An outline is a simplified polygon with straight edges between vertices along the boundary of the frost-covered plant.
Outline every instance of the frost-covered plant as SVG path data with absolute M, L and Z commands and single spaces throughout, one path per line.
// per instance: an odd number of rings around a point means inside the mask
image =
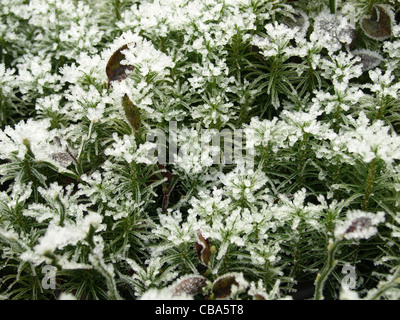
M 400 295 L 400 137 L 400 50 L 400 27 L 395 15 L 400 9 L 399 1 L 176 0 L 80 0 L 0 0 L 0 299 L 296 299 L 302 297 L 301 287 L 308 283 L 315 299 L 398 299 Z M 49 267 L 56 277 L 55 290 L 45 289 L 42 279 Z M 343 281 L 343 270 L 354 266 L 354 279 Z

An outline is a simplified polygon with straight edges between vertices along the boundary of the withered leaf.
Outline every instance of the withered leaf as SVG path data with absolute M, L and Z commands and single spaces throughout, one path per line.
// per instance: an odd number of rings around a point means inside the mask
M 362 18 L 360 23 L 361 27 L 367 36 L 376 40 L 383 40 L 388 38 L 391 36 L 392 32 L 393 16 L 389 9 L 384 6 L 380 5 L 375 5 L 372 9 L 371 14 L 367 15 Z
M 197 255 L 201 263 L 202 262 L 206 267 L 210 261 L 210 257 L 211 253 L 210 249 L 209 240 L 204 238 L 202 235 L 200 230 L 198 230 L 196 234 L 196 237 L 197 241 L 195 245 L 196 247 Z
M 140 109 L 135 105 L 133 103 L 130 99 L 127 94 L 125 94 L 122 100 L 122 104 L 127 118 L 130 125 L 134 128 L 136 132 L 140 129 L 141 125 L 141 120 Z
M 108 82 L 108 89 L 110 86 L 112 81 L 120 81 L 128 77 L 128 75 L 125 71 L 132 71 L 134 68 L 134 66 L 121 64 L 121 61 L 125 60 L 125 55 L 121 52 L 128 49 L 128 46 L 129 45 L 125 44 L 114 53 L 110 58 L 107 64 L 106 69 L 106 73 L 109 81 Z
M 206 284 L 207 280 L 205 277 L 197 275 L 191 275 L 189 276 L 183 277 L 182 279 L 178 280 L 174 286 L 173 287 L 173 294 L 174 296 L 178 296 L 182 294 L 183 293 L 191 295 L 193 295 L 202 291 L 202 289 Z
M 362 70 L 363 72 L 371 69 L 376 67 L 380 64 L 383 59 L 383 57 L 377 53 L 373 51 L 365 49 L 361 49 L 363 50 L 356 50 L 352 52 L 355 56 L 360 57 L 361 59 L 359 63 L 360 64 L 362 65 Z
M 236 280 L 236 276 L 233 274 L 228 274 L 230 275 L 225 275 L 218 278 L 214 283 L 212 287 L 212 291 L 214 295 L 215 298 L 219 299 L 223 299 L 228 298 L 231 294 L 233 284 L 234 285 L 238 286 L 238 282 Z
M 51 154 L 51 158 L 57 162 L 64 167 L 66 167 L 71 163 L 72 159 L 72 157 L 66 152 L 58 152 Z
M 173 178 L 173 174 L 167 170 L 166 169 L 165 165 L 159 164 L 158 163 L 158 167 L 161 171 L 162 169 L 161 173 L 163 177 L 163 178 L 167 178 L 167 182 L 170 183 L 171 183 L 171 182 Z
M 169 199 L 171 193 L 174 188 L 177 181 L 177 180 L 173 181 L 174 175 L 166 169 L 164 165 L 159 164 L 158 167 L 161 171 L 162 176 L 168 180 L 163 184 L 163 191 L 162 212 L 166 213 L 168 209 Z
M 356 219 L 355 219 L 345 232 L 345 234 L 351 233 L 357 230 L 367 229 L 371 227 L 372 223 L 371 219 L 367 217 L 361 217 Z

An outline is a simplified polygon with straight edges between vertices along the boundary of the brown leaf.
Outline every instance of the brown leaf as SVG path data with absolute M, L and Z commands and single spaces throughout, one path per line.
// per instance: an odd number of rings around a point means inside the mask
M 130 125 L 134 128 L 136 132 L 140 129 L 141 125 L 141 120 L 140 109 L 136 106 L 134 105 L 130 99 L 127 94 L 125 94 L 122 100 L 122 104 L 127 118 Z
M 132 71 L 134 68 L 134 66 L 121 64 L 121 61 L 125 60 L 125 55 L 121 52 L 128 49 L 128 46 L 129 45 L 125 44 L 114 53 L 110 58 L 107 64 L 106 69 L 106 73 L 109 81 L 108 82 L 108 89 L 110 86 L 112 81 L 120 81 L 128 77 L 128 75 L 125 71 Z
M 170 184 L 173 178 L 173 174 L 167 170 L 166 169 L 165 165 L 159 164 L 158 163 L 158 167 L 160 170 L 164 170 L 161 173 L 163 177 L 163 178 L 167 178 L 167 182 Z
M 61 165 L 65 167 L 66 167 L 71 163 L 72 159 L 70 155 L 66 152 L 57 152 L 52 154 L 51 153 L 51 158 L 56 161 Z
M 167 180 L 163 185 L 163 191 L 162 212 L 166 213 L 168 208 L 169 200 L 170 195 L 176 184 L 177 180 L 173 181 L 174 175 L 166 169 L 164 165 L 162 165 L 158 164 L 158 169 L 163 170 L 161 173 L 163 177 L 167 179 Z
M 376 52 L 370 50 L 364 49 L 360 49 L 362 50 L 356 50 L 352 52 L 354 55 L 360 57 L 361 60 L 358 63 L 362 65 L 362 70 L 363 72 L 371 69 L 376 67 L 382 62 L 383 58 L 383 57 Z
M 193 295 L 202 291 L 202 289 L 206 284 L 207 279 L 205 277 L 197 275 L 191 275 L 182 278 L 179 280 L 177 282 L 173 287 L 173 294 L 174 296 L 178 296 L 182 294 L 183 293 L 191 295 Z
M 200 230 L 198 230 L 196 236 L 197 241 L 195 245 L 196 247 L 197 255 L 200 261 L 206 266 L 207 266 L 210 261 L 210 257 L 211 253 L 210 249 L 209 240 L 204 238 L 202 235 Z
M 361 26 L 366 35 L 376 40 L 383 40 L 390 37 L 392 33 L 393 15 L 390 10 L 385 7 L 381 5 L 377 5 L 372 8 L 371 14 L 363 17 L 361 20 Z
M 230 275 L 225 275 L 220 277 L 215 281 L 213 285 L 212 290 L 213 293 L 215 298 L 219 299 L 223 299 L 228 298 L 231 294 L 232 286 L 234 285 L 238 286 L 238 281 L 237 283 L 235 274 L 228 274 Z

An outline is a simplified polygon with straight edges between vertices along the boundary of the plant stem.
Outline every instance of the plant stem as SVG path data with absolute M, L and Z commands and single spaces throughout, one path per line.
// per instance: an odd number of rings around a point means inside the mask
M 336 134 L 337 133 L 339 132 L 339 122 L 341 115 L 341 102 L 339 102 L 339 104 L 336 110 L 335 115 L 334 121 L 333 128 Z
M 308 139 L 307 133 L 303 130 L 303 134 L 302 139 L 300 143 L 299 150 L 299 166 L 298 168 L 299 174 L 298 174 L 300 186 L 303 187 L 304 187 L 305 184 L 304 169 L 306 162 L 306 151 Z
M 7 119 L 6 112 L 7 111 L 6 109 L 5 98 L 1 89 L 0 87 L 0 90 L 0 123 L 0 127 L 3 128 L 6 126 L 6 117 Z
M 65 207 L 58 195 L 57 195 L 55 200 L 59 206 L 59 210 L 60 216 L 59 226 L 64 227 L 64 223 L 66 214 Z
M 370 163 L 369 165 L 368 174 L 366 182 L 366 186 L 363 203 L 362 208 L 362 210 L 366 211 L 368 208 L 368 201 L 372 191 L 373 183 L 375 175 L 376 169 L 376 158 L 374 158 Z
M 120 9 L 120 1 L 118 0 L 114 0 L 113 3 L 115 16 L 117 21 L 121 20 Z
M 339 180 L 340 172 L 340 162 L 338 159 L 337 162 L 336 167 L 334 175 L 333 184 L 334 185 L 338 184 Z M 338 189 L 335 188 L 334 191 L 334 197 L 332 198 L 337 199 L 338 193 Z
M 336 0 L 329 0 L 329 5 L 331 14 L 336 14 Z
M 314 300 L 320 300 L 324 299 L 323 292 L 324 285 L 329 275 L 337 264 L 337 260 L 333 259 L 340 243 L 339 239 L 334 241 L 336 242 L 330 242 L 328 246 L 328 255 L 327 260 L 321 272 L 320 273 L 319 272 L 315 281 L 315 287 Z
M 24 138 L 23 143 L 27 149 L 27 153 L 26 153 L 24 158 L 23 161 L 24 170 L 29 180 L 32 182 L 33 186 L 34 196 L 36 202 L 38 199 L 38 190 L 39 182 L 35 176 L 32 170 L 30 161 L 35 158 L 35 156 L 32 151 L 30 145 L 29 139 L 25 139 Z
M 382 100 L 382 105 L 381 103 L 380 108 L 377 114 L 376 115 L 375 120 L 378 120 L 383 116 L 386 109 L 386 102 L 384 98 Z
M 165 37 L 161 37 L 160 42 L 160 48 L 162 52 L 165 52 Z
M 368 6 L 367 13 L 370 14 L 374 5 L 375 1 L 376 0 L 370 0 L 370 2 Z

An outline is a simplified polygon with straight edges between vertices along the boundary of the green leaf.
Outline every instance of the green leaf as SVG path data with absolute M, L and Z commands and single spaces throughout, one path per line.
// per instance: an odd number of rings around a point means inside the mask
M 390 9 L 381 5 L 377 5 L 372 8 L 371 15 L 364 16 L 361 20 L 361 27 L 367 36 L 373 39 L 378 40 L 382 40 L 386 39 L 390 37 L 392 33 L 393 15 Z
M 121 61 L 125 60 L 125 55 L 121 52 L 128 49 L 128 44 L 125 44 L 114 53 L 110 58 L 107 64 L 106 69 L 106 73 L 109 81 L 108 82 L 108 89 L 110 86 L 112 81 L 120 81 L 128 77 L 128 75 L 125 71 L 132 71 L 134 68 L 134 66 L 121 64 Z
M 134 105 L 130 99 L 127 94 L 125 94 L 122 100 L 122 104 L 125 112 L 125 114 L 131 126 L 137 131 L 140 129 L 141 125 L 141 120 L 140 109 L 136 106 Z

